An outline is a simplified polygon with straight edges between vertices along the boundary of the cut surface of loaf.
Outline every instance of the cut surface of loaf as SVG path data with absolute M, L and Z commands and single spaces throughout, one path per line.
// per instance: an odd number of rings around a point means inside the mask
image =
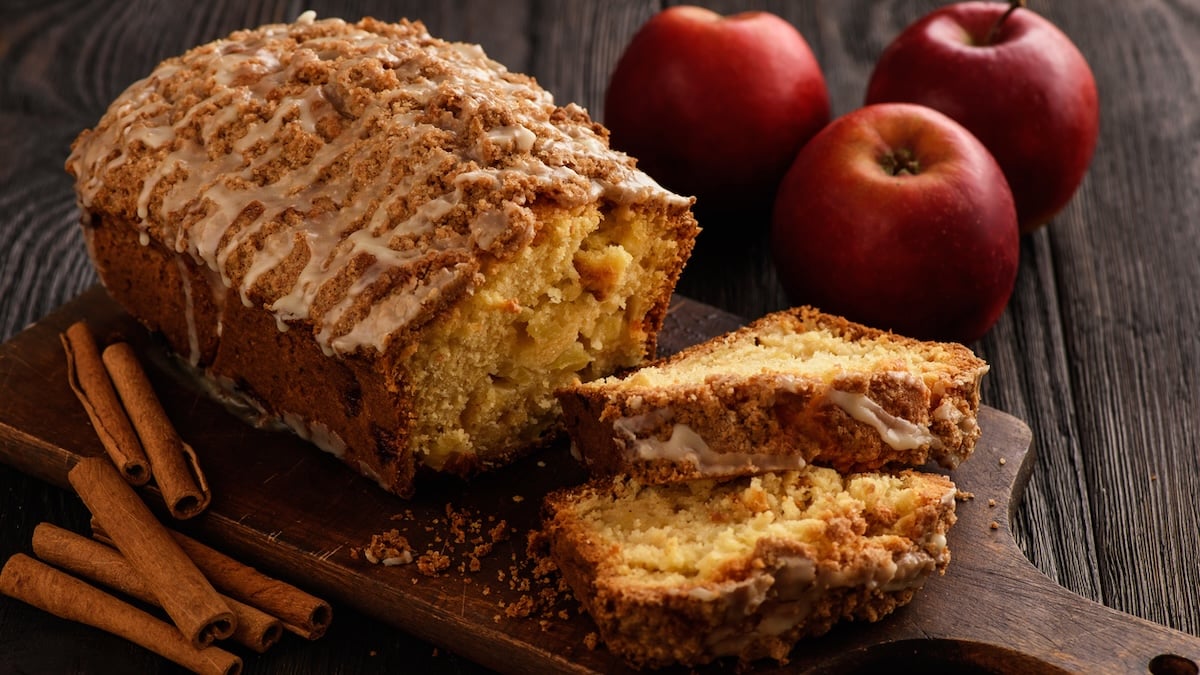
M 595 621 L 607 647 L 636 666 L 699 665 L 723 657 L 785 659 L 797 639 L 824 634 L 840 619 L 875 621 L 906 603 L 932 573 L 944 571 L 950 557 L 945 534 L 955 519 L 955 486 L 944 476 L 907 470 L 895 474 L 841 475 L 831 469 L 810 466 L 800 470 L 723 481 L 703 480 L 667 485 L 646 485 L 626 477 L 603 478 L 547 496 L 543 532 L 550 554 L 581 604 Z
M 598 474 L 629 473 L 651 483 L 797 469 L 811 462 L 843 471 L 870 471 L 889 466 L 920 466 L 932 458 L 951 469 L 970 454 L 980 433 L 976 423 L 980 379 L 989 367 L 962 344 L 917 341 L 860 325 L 807 306 L 768 315 L 741 329 L 693 347 L 631 373 L 565 387 L 557 392 L 576 452 L 591 471 Z
M 607 144 L 607 132 L 576 105 L 561 107 L 535 82 L 488 59 L 478 46 L 443 42 L 415 22 L 317 20 L 308 12 L 295 22 L 239 32 L 166 61 L 119 96 L 96 126 L 77 138 L 66 168 L 75 177 L 86 240 L 104 285 L 119 302 L 222 390 L 247 400 L 263 417 L 280 421 L 398 494 L 410 494 L 417 466 L 463 473 L 503 463 L 550 435 L 560 413 L 552 391 L 572 380 L 599 377 L 651 357 L 674 285 L 698 231 L 687 199 L 668 193 Z

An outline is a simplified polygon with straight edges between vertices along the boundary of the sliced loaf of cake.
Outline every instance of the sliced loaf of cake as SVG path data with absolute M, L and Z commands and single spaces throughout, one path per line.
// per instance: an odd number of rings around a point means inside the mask
M 637 667 L 673 664 L 700 665 L 725 656 L 745 661 L 766 657 L 784 660 L 798 639 L 823 634 L 841 619 L 876 621 L 906 603 L 933 572 L 942 572 L 950 559 L 945 533 L 955 520 L 955 486 L 944 476 L 907 470 L 895 474 L 841 475 L 831 469 L 809 466 L 799 471 L 772 473 L 723 481 L 703 480 L 667 485 L 647 485 L 626 477 L 597 478 L 585 485 L 551 494 L 547 499 L 543 535 L 551 555 L 579 601 L 594 620 L 607 647 Z
M 560 416 L 553 390 L 572 381 L 607 375 L 652 357 L 673 288 L 698 232 L 687 198 L 667 192 L 636 167 L 633 159 L 608 147 L 607 131 L 576 105 L 559 106 L 535 81 L 488 59 L 480 47 L 435 39 L 419 22 L 318 20 L 308 11 L 294 22 L 240 31 L 167 60 L 120 95 L 93 129 L 80 133 L 66 166 L 75 179 L 84 236 L 102 282 L 120 304 L 206 378 L 210 389 L 256 413 L 256 423 L 284 425 L 397 494 L 411 495 L 418 467 L 463 474 L 502 465 L 556 434 Z
M 966 347 L 952 343 L 923 342 L 859 325 L 806 306 L 769 315 L 743 328 L 691 348 L 632 373 L 565 387 L 557 391 L 576 453 L 594 474 L 628 474 L 650 483 L 797 469 L 811 463 L 846 472 L 921 465 L 932 459 L 951 469 L 972 453 L 978 435 L 979 381 L 989 367 Z

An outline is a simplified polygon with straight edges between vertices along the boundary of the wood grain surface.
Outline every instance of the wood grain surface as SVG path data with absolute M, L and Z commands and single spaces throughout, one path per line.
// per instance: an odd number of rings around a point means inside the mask
M 441 644 L 479 664 L 507 673 L 629 673 L 626 664 L 602 647 L 585 646 L 596 625 L 553 590 L 558 577 L 539 575 L 525 548 L 528 535 L 539 527 L 539 505 L 549 491 L 584 481 L 586 472 L 570 456 L 566 439 L 508 467 L 467 482 L 455 479 L 425 479 L 412 500 L 399 500 L 291 434 L 252 429 L 208 398 L 171 360 L 159 343 L 96 286 L 0 347 L 0 379 L 9 386 L 0 399 L 0 461 L 54 485 L 65 486 L 70 468 L 86 457 L 104 456 L 102 447 L 67 384 L 67 362 L 56 338 L 71 324 L 84 319 L 103 342 L 125 341 L 148 364 L 153 385 L 168 415 L 199 455 L 216 497 L 204 515 L 174 526 L 241 560 L 394 627 Z M 1011 537 L 1011 514 L 1034 466 L 1029 427 L 1014 417 L 987 407 L 980 411 L 981 436 L 974 455 L 950 475 L 963 493 L 948 541 L 954 560 L 945 576 L 930 579 L 911 604 L 879 623 L 845 625 L 797 649 L 786 667 L 765 660 L 746 672 L 769 674 L 822 670 L 861 671 L 888 662 L 958 669 L 1033 669 L 1046 672 L 1138 671 L 1164 656 L 1200 653 L 1199 638 L 1112 610 L 1065 590 L 1034 569 Z M 735 316 L 677 296 L 662 335 L 662 350 L 668 354 L 739 325 Z M 412 545 L 417 563 L 394 567 L 370 564 L 360 553 L 374 535 L 394 529 Z M 142 497 L 167 520 L 159 491 L 146 487 Z M 432 572 L 424 566 L 434 551 L 447 565 Z M 721 672 L 734 664 L 722 661 L 699 671 Z M 488 534 L 501 526 L 502 538 Z M 540 601 L 547 590 L 555 600 Z
M 984 401 L 1029 423 L 1038 460 L 1013 525 L 1015 539 L 1037 568 L 1071 591 L 1156 623 L 1200 636 L 1200 379 L 1200 192 L 1195 189 L 1200 173 L 1200 1 L 1144 0 L 1111 3 L 1031 0 L 1031 5 L 1070 35 L 1093 66 L 1102 102 L 1100 143 L 1088 176 L 1071 204 L 1048 228 L 1023 238 L 1021 267 L 1013 299 L 997 326 L 974 348 L 994 366 L 985 381 Z M 587 0 L 564 2 L 278 2 L 216 0 L 202 3 L 9 0 L 0 6 L 0 338 L 6 338 L 95 283 L 79 234 L 71 182 L 61 167 L 77 131 L 95 123 L 109 101 L 161 59 L 240 27 L 292 18 L 308 7 L 323 15 L 421 18 L 438 36 L 480 42 L 492 57 L 533 75 L 562 101 L 576 101 L 600 115 L 607 75 L 638 25 L 660 8 L 658 2 Z M 836 115 L 859 106 L 874 59 L 902 27 L 939 4 L 936 0 L 781 0 L 707 3 L 723 11 L 753 7 L 771 10 L 791 20 L 809 40 L 826 74 Z M 787 305 L 770 264 L 764 216 L 752 210 L 745 218 L 701 221 L 706 229 L 678 291 L 749 318 Z M 475 671 L 473 664 L 350 612 L 342 612 L 326 641 L 288 646 L 248 669 L 252 672 Z M 0 652 L 29 672 L 171 672 L 172 668 L 131 646 L 0 600 Z M 85 517 L 75 497 L 0 466 L 0 557 L 26 549 L 33 525 L 44 519 L 81 530 Z

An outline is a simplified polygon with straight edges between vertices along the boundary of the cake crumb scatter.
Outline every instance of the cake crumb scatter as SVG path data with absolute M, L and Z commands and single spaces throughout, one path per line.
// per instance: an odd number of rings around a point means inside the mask
M 373 535 L 370 543 L 363 551 L 363 555 L 370 563 L 391 566 L 412 563 L 412 549 L 407 539 L 399 533 L 398 529 L 394 528 L 388 531 Z M 353 549 L 351 555 L 355 555 Z

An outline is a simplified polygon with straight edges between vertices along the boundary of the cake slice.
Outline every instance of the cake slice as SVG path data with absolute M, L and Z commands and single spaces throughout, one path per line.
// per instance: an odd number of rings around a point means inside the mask
M 606 646 L 635 666 L 700 665 L 722 657 L 785 659 L 797 639 L 823 634 L 842 619 L 876 621 L 906 603 L 932 573 L 944 571 L 950 557 L 945 534 L 955 519 L 955 485 L 944 476 L 907 470 L 897 474 L 862 474 L 843 476 L 831 469 L 809 466 L 801 470 L 719 481 L 705 480 L 666 485 L 646 485 L 628 477 L 598 478 L 582 486 L 553 493 L 546 499 L 543 538 L 562 575 L 597 626 Z
M 924 464 L 931 458 L 950 469 L 969 456 L 980 433 L 976 423 L 980 381 L 989 366 L 961 344 L 918 341 L 863 326 L 807 306 L 769 315 L 741 329 L 683 351 L 670 358 L 631 373 L 565 387 L 557 391 L 576 453 L 594 474 L 631 474 L 648 483 L 799 469 L 810 462 L 848 472 Z

